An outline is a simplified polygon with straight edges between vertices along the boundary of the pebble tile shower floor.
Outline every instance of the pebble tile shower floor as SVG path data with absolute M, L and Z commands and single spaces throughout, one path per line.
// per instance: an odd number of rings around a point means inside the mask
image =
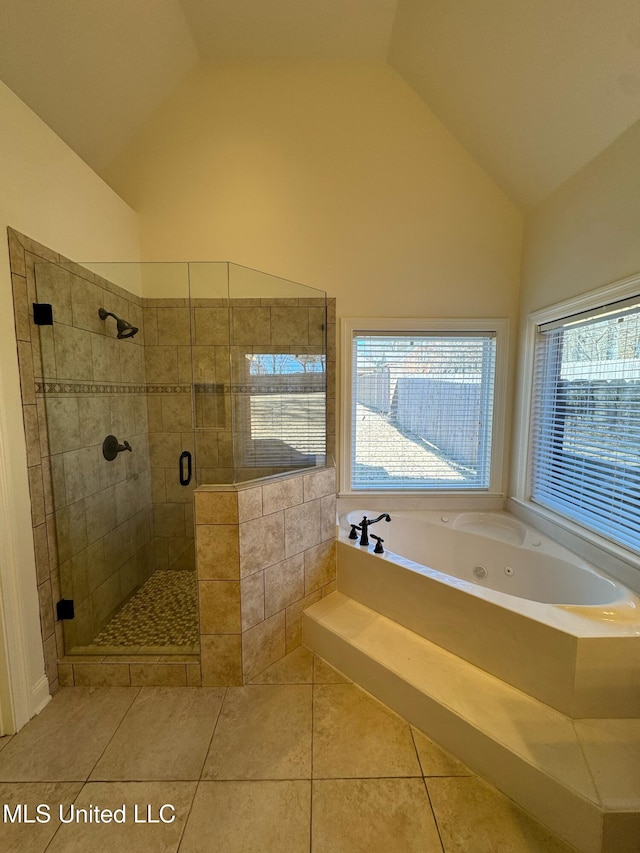
M 569 849 L 515 805 L 383 705 L 350 682 L 302 646 L 242 688 L 63 688 L 39 716 L 14 737 L 0 738 L 0 798 L 12 808 L 23 803 L 31 816 L 37 804 L 51 807 L 49 823 L 5 823 L 0 826 L 0 850 L 24 853 L 103 853 L 137 851 L 160 853 L 310 853 L 568 853 Z M 66 821 L 78 809 L 125 809 L 125 823 L 60 822 L 59 805 Z M 165 803 L 176 809 L 174 822 L 159 822 L 159 810 Z M 134 806 L 145 823 L 134 821 Z
M 111 620 L 95 638 L 92 645 L 100 647 L 170 647 L 191 648 L 199 642 L 197 606 L 197 591 L 195 571 L 156 571 Z

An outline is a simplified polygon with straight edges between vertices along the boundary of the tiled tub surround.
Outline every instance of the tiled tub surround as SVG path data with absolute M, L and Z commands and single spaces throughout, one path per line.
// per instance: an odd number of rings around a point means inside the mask
M 327 468 L 312 472 L 292 474 L 258 484 L 244 484 L 236 486 L 203 486 L 195 492 L 198 586 L 199 592 L 201 661 L 203 684 L 211 686 L 242 684 L 301 644 L 301 615 L 304 608 L 318 601 L 335 588 L 335 515 L 336 489 L 335 468 Z

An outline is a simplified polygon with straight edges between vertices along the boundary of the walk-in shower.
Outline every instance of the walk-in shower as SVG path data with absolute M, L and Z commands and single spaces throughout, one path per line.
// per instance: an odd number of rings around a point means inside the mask
M 52 321 L 38 326 L 38 346 L 42 367 L 36 379 L 36 394 L 42 425 L 46 424 L 46 468 L 51 490 L 46 524 L 56 552 L 61 600 L 72 603 L 73 618 L 62 621 L 66 654 L 193 654 L 199 647 L 195 562 L 193 491 L 198 484 L 239 482 L 326 464 L 326 300 L 323 292 L 229 263 L 97 264 L 67 267 L 52 262 L 35 264 L 36 304 L 52 305 Z

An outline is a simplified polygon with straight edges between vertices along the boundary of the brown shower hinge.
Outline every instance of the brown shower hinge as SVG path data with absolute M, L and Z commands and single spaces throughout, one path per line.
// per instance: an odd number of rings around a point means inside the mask
M 71 599 L 62 599 L 56 603 L 56 612 L 58 621 L 66 620 L 70 620 L 74 618 L 74 601 Z
M 52 305 L 48 303 L 37 303 L 33 302 L 33 308 L 34 324 L 39 325 L 53 325 L 53 314 Z

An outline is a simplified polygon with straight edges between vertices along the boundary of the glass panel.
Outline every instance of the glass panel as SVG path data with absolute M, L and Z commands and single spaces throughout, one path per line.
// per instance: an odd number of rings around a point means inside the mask
M 36 276 L 37 302 L 53 304 L 53 326 L 41 326 L 42 382 L 39 388 L 47 419 L 53 510 L 50 523 L 56 534 L 63 597 L 74 601 L 75 618 L 63 621 L 66 653 L 132 653 L 162 647 L 166 652 L 189 653 L 198 648 L 193 523 L 193 486 L 180 486 L 179 461 L 182 450 L 193 452 L 191 338 L 187 264 L 93 264 L 66 270 L 54 264 L 38 264 Z
M 56 533 L 62 597 L 74 600 L 75 619 L 62 621 L 66 650 L 70 652 L 92 645 L 127 598 L 150 577 L 154 569 L 152 497 L 145 386 L 142 305 L 138 294 L 112 287 L 89 272 L 86 276 L 51 263 L 35 264 L 37 303 L 52 305 L 53 324 L 39 326 L 42 361 L 41 381 L 37 387 L 48 425 L 48 466 L 51 476 L 52 511 L 49 523 Z M 103 453 L 105 442 L 111 448 Z
M 232 452 L 232 426 L 230 380 L 230 334 L 228 288 L 228 263 L 193 263 L 189 264 L 192 326 L 192 354 L 194 385 L 194 405 L 197 484 L 210 483 L 232 483 L 234 479 Z
M 231 263 L 229 267 L 229 300 L 234 473 L 237 481 L 244 481 L 298 469 L 324 465 L 326 457 L 326 297 L 321 291 Z

